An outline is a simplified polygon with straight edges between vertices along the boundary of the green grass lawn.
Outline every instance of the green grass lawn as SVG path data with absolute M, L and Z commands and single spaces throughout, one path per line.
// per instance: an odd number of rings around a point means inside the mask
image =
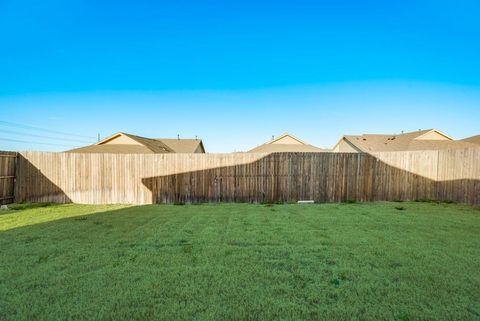
M 267 205 L 233 204 L 173 206 L 159 205 L 130 207 L 116 206 L 60 205 L 33 208 L 26 206 L 0 213 L 0 320 L 274 320 L 480 320 L 480 211 L 466 205 L 405 202 L 398 203 L 298 205 Z

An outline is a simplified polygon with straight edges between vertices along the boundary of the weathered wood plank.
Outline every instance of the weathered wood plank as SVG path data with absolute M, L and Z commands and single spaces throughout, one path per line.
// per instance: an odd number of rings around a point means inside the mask
M 15 173 L 16 169 L 16 165 L 17 153 L 13 152 L 0 151 L 0 204 L 6 204 L 14 202 L 14 194 L 16 174 Z

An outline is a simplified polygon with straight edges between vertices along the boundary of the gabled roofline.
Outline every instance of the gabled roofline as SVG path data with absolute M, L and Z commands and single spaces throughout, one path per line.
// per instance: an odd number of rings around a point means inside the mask
M 415 137 L 415 139 L 418 139 L 432 132 L 434 132 L 449 139 L 450 140 L 454 141 L 454 138 L 436 129 L 431 129 L 429 130 L 425 133 L 419 136 Z
M 394 138 L 401 137 L 405 135 L 411 135 L 417 133 L 416 131 L 409 132 L 400 134 L 373 134 L 351 135 L 345 135 L 337 142 L 333 148 L 334 151 L 342 141 L 346 142 L 351 146 L 360 152 L 366 152 L 366 153 L 370 152 L 369 150 L 357 145 L 354 138 L 362 139 L 362 137 L 365 138 L 369 136 L 382 136 L 389 137 L 389 136 Z M 412 136 L 415 138 L 410 138 L 412 141 L 420 138 L 430 133 L 434 132 L 446 138 L 450 141 L 456 141 L 452 137 L 436 129 L 428 129 L 420 131 L 422 132 L 417 136 Z
M 93 145 L 101 145 L 116 138 L 120 136 L 124 136 L 129 138 L 133 140 L 146 148 L 154 153 L 156 152 L 146 145 L 140 140 L 138 138 L 150 140 L 153 140 L 149 138 L 143 137 L 142 137 L 122 132 L 118 132 L 118 133 L 112 135 L 100 141 Z M 163 148 L 168 151 L 174 153 L 174 150 L 169 147 L 165 144 L 164 144 Z
M 338 141 L 333 147 L 332 150 L 336 150 L 335 149 L 341 142 L 341 141 L 345 139 L 345 136 L 342 136 Z
M 332 149 L 332 151 L 336 149 L 335 148 L 343 141 L 346 141 L 349 145 L 358 150 L 358 152 L 366 152 L 362 148 L 358 146 L 353 142 L 345 135 L 336 143 L 336 144 Z
M 205 148 L 203 144 L 203 140 L 200 139 L 199 147 L 200 145 L 203 151 L 203 153 L 207 153 L 206 152 Z
M 123 135 L 123 136 L 127 136 L 122 132 L 118 132 L 105 138 L 101 140 L 94 144 L 95 145 L 100 145 L 112 140 L 115 138 L 116 138 Z
M 293 135 L 288 133 L 289 132 L 286 132 L 280 136 L 279 137 L 272 140 L 266 143 L 267 144 L 273 144 L 273 143 L 282 139 L 288 136 L 301 143 L 301 144 L 308 145 L 310 144 L 308 144 L 297 137 Z

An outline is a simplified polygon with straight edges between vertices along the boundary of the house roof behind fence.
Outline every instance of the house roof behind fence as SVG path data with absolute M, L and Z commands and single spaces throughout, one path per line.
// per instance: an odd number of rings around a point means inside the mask
M 471 143 L 463 141 L 456 141 L 449 136 L 435 129 L 429 129 L 427 130 L 422 130 L 401 134 L 374 134 L 352 135 L 346 135 L 342 138 L 348 142 L 360 151 L 365 152 L 394 151 L 421 150 L 457 149 L 461 148 L 478 147 Z M 436 138 L 432 138 L 434 134 Z
M 156 140 L 160 141 L 177 153 L 193 153 L 197 152 L 199 148 L 202 153 L 206 152 L 205 151 L 202 140 L 198 139 L 176 139 L 162 138 L 158 138 L 154 140 Z
M 471 143 L 475 144 L 480 145 L 480 135 L 476 135 L 474 136 L 469 137 L 461 140 L 464 142 Z
M 290 134 L 286 133 L 273 139 L 266 143 L 261 145 L 254 148 L 249 151 L 251 153 L 262 153 L 285 152 L 325 152 L 326 150 L 320 148 L 309 144 Z
M 200 152 L 205 152 L 202 141 L 198 139 L 155 139 L 143 137 L 121 132 L 108 137 L 95 144 L 71 150 L 67 152 L 80 153 L 147 153 L 192 153 L 197 152 L 200 146 Z M 122 136 L 131 139 L 126 143 L 115 143 L 116 140 L 122 137 Z

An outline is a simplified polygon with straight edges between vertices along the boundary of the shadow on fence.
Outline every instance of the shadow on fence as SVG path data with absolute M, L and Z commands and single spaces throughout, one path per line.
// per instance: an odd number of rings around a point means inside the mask
M 39 169 L 34 165 L 28 159 L 21 155 L 19 155 L 17 159 L 18 176 L 15 185 L 15 202 L 42 202 L 65 203 L 71 203 L 72 201 L 63 189 L 56 184 Z
M 295 202 L 299 200 L 312 200 L 319 202 L 422 200 L 436 200 L 480 204 L 480 181 L 476 179 L 462 179 L 437 181 L 390 165 L 368 154 L 326 153 L 278 153 L 264 156 L 252 162 L 181 172 L 172 169 L 172 174 L 144 177 L 149 166 L 168 166 L 153 155 L 144 155 L 132 157 L 120 156 L 115 160 L 102 156 L 74 155 L 56 154 L 46 158 L 41 154 L 32 154 L 31 158 L 39 167 L 48 166 L 56 169 L 46 171 L 34 165 L 28 158 L 22 155 L 17 159 L 20 172 L 15 189 L 16 201 L 66 203 L 70 202 L 91 203 L 161 203 L 244 202 Z M 139 166 L 129 171 L 123 172 L 125 164 Z M 73 174 L 69 168 L 75 168 Z
M 301 200 L 313 200 L 317 202 L 377 201 L 414 200 L 436 200 L 480 204 L 480 181 L 473 179 L 465 179 L 442 181 L 437 181 L 391 166 L 368 154 L 316 154 L 312 162 L 305 162 L 303 158 L 311 158 L 312 154 L 291 154 L 286 167 L 280 164 L 282 154 L 271 154 L 252 163 L 240 165 L 222 167 L 146 178 L 142 179 L 143 184 L 152 192 L 152 203 L 243 202 L 295 202 Z

